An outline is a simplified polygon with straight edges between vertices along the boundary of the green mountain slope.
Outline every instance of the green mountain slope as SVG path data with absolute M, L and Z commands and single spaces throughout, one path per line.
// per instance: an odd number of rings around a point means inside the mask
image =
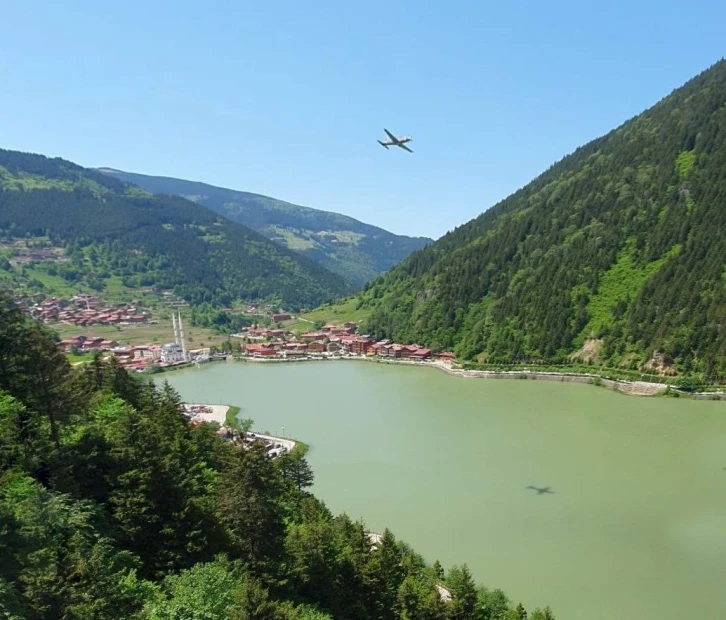
M 726 372 L 726 73 L 726 61 L 722 60 L 640 115 L 572 153 L 526 186 L 483 214 L 406 259 L 392 271 L 372 283 L 356 302 L 358 307 L 371 311 L 368 328 L 375 335 L 424 342 L 436 348 L 453 348 L 464 359 L 501 362 L 567 359 L 568 355 L 633 368 L 648 368 L 660 371 Z
M 226 305 L 238 299 L 269 299 L 292 309 L 316 304 L 354 290 L 343 278 L 309 259 L 271 242 L 259 233 L 221 217 L 201 206 L 179 197 L 153 196 L 136 187 L 57 158 L 0 150 L 0 236 L 6 249 L 16 238 L 43 238 L 54 248 L 62 249 L 63 259 L 53 267 L 70 281 L 85 279 L 102 292 L 111 281 L 121 281 L 127 288 L 153 286 L 172 290 L 191 303 L 209 302 Z M 6 279 L 9 266 L 5 263 Z
M 124 172 L 110 168 L 98 168 L 100 172 L 138 186 L 155 194 L 179 195 L 198 203 L 231 220 L 249 227 L 293 250 L 297 251 L 341 275 L 359 287 L 383 273 L 412 253 L 432 241 L 427 238 L 396 235 L 380 228 L 366 224 L 347 216 L 292 204 L 261 195 L 212 186 L 204 183 Z

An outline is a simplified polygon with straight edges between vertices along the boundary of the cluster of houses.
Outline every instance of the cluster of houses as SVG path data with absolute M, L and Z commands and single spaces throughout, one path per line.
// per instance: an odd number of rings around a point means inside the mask
M 15 302 L 26 314 L 44 323 L 53 322 L 59 322 L 82 327 L 98 325 L 118 325 L 148 323 L 151 319 L 150 312 L 140 309 L 134 304 L 121 303 L 113 305 L 106 304 L 100 297 L 83 294 L 77 295 L 68 300 L 55 297 L 48 297 L 41 294 L 32 296 L 16 296 Z
M 325 325 L 316 330 L 304 332 L 298 335 L 284 329 L 247 327 L 232 336 L 245 341 L 240 347 L 243 354 L 255 359 L 299 359 L 354 356 L 417 361 L 429 361 L 435 359 L 454 361 L 454 353 L 437 353 L 416 344 L 402 344 L 387 340 L 378 340 L 366 335 L 358 335 L 356 323 L 347 322 L 342 325 Z M 69 353 L 106 352 L 114 356 L 123 367 L 130 371 L 142 371 L 189 364 L 199 364 L 219 359 L 226 359 L 226 355 L 213 353 L 209 348 L 187 350 L 181 316 L 175 314 L 172 318 L 174 333 L 174 341 L 162 345 L 152 344 L 132 346 L 123 346 L 114 340 L 97 337 L 78 336 L 62 340 L 57 344 L 63 351 Z
M 346 355 L 423 361 L 436 358 L 450 360 L 454 359 L 454 353 L 437 353 L 416 344 L 402 344 L 387 340 L 378 341 L 368 335 L 356 335 L 356 324 L 348 322 L 341 326 L 327 325 L 316 331 L 305 332 L 295 337 L 283 330 L 250 328 L 234 336 L 243 337 L 252 342 L 244 347 L 248 356 L 254 358 L 276 358 L 288 359 L 314 357 L 326 357 Z M 266 342 L 253 342 L 263 340 Z
M 209 347 L 192 350 L 187 350 L 183 329 L 181 314 L 172 314 L 172 323 L 174 334 L 174 341 L 161 345 L 152 344 L 148 345 L 122 346 L 117 341 L 98 337 L 88 337 L 81 335 L 61 340 L 57 345 L 63 352 L 80 354 L 98 351 L 112 354 L 124 368 L 130 371 L 145 371 L 152 365 L 161 368 L 192 363 L 199 364 L 219 359 L 226 359 L 225 355 L 213 355 Z
M 192 363 L 202 363 L 214 360 L 221 356 L 212 355 L 209 348 L 205 348 L 185 351 L 180 344 L 174 342 L 161 345 L 152 344 L 148 345 L 122 346 L 117 341 L 94 337 L 76 336 L 78 337 L 64 339 L 58 343 L 59 348 L 65 352 L 71 353 L 88 353 L 98 351 L 113 355 L 126 370 L 142 372 L 153 366 L 162 368 Z
M 98 351 L 105 352 L 120 346 L 117 341 L 100 337 L 86 336 L 80 335 L 78 336 L 64 339 L 57 343 L 59 348 L 66 353 L 73 353 L 78 354 Z
M 13 256 L 10 257 L 8 262 L 13 266 L 28 264 L 36 262 L 49 261 L 59 262 L 64 260 L 64 252 L 62 248 L 46 247 L 23 247 L 22 242 L 18 242 L 9 245 L 14 248 Z

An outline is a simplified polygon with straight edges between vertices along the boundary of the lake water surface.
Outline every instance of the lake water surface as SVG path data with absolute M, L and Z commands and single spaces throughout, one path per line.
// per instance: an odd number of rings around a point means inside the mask
M 312 446 L 308 458 L 317 475 L 313 491 L 335 512 L 363 519 L 372 531 L 388 527 L 431 562 L 438 559 L 446 568 L 466 561 L 478 583 L 500 588 L 529 609 L 550 604 L 558 620 L 603 619 L 673 620 L 726 617 L 726 404 L 721 402 L 631 397 L 589 385 L 528 380 L 462 379 L 434 369 L 341 361 L 286 364 L 218 363 L 162 375 L 189 402 L 227 403 L 242 407 L 241 415 L 255 419 L 255 428 L 298 438 Z M 539 494 L 528 486 L 550 487 L 552 493 Z

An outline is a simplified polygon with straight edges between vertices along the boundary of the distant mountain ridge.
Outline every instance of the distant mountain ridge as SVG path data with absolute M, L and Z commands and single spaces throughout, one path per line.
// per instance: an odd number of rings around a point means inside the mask
M 353 292 L 354 288 L 340 275 L 301 255 L 273 242 L 254 230 L 228 220 L 193 202 L 177 196 L 154 196 L 129 183 L 61 159 L 0 149 L 0 260 L 12 252 L 12 241 L 18 239 L 39 239 L 63 251 L 65 260 L 49 266 L 69 282 L 86 282 L 101 293 L 110 286 L 130 289 L 153 287 L 171 290 L 192 304 L 228 305 L 238 300 L 267 300 L 292 310 L 313 305 Z M 14 276 L 6 267 L 4 278 Z
M 704 378 L 726 379 L 726 106 L 726 60 L 721 60 L 649 109 L 605 135 L 582 146 L 508 198 L 414 254 L 371 284 L 354 303 L 357 309 L 368 312 L 367 329 L 372 335 L 454 350 L 463 359 L 494 363 L 579 360 L 636 370 L 666 373 L 701 373 Z
M 254 229 L 268 238 L 302 254 L 344 277 L 358 287 L 387 271 L 409 255 L 432 241 L 428 238 L 397 235 L 375 226 L 367 224 L 345 215 L 297 205 L 262 195 L 218 187 L 201 182 L 127 172 L 107 167 L 100 167 L 99 172 L 135 185 L 154 194 L 178 195 L 202 205 L 231 220 Z

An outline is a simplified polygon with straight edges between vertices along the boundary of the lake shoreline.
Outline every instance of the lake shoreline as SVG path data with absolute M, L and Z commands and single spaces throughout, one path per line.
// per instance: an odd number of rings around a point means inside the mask
M 435 368 L 450 375 L 465 378 L 539 380 L 588 384 L 609 389 L 631 396 L 654 396 L 663 395 L 667 392 L 674 393 L 679 397 L 712 400 L 726 400 L 726 393 L 717 391 L 689 393 L 679 390 L 671 385 L 645 381 L 630 381 L 606 378 L 596 374 L 575 373 L 529 370 L 525 368 L 514 370 L 468 370 L 453 367 L 445 362 L 426 362 L 402 360 L 390 360 L 378 358 L 354 356 L 333 358 L 276 359 L 254 358 L 234 358 L 234 361 L 271 364 L 280 363 L 300 363 L 338 361 L 351 361 Z
M 529 370 L 524 365 L 521 369 L 503 370 L 469 370 L 453 367 L 450 363 L 437 361 L 427 362 L 403 360 L 391 360 L 374 357 L 349 356 L 351 357 L 321 358 L 297 358 L 293 359 L 277 358 L 273 359 L 240 357 L 228 357 L 226 361 L 266 364 L 284 364 L 341 361 L 348 361 L 434 368 L 460 378 L 536 380 L 587 384 L 612 390 L 630 396 L 667 396 L 701 400 L 726 400 L 726 392 L 719 391 L 707 392 L 686 392 L 668 384 L 644 381 L 631 381 L 607 378 L 597 374 Z M 194 364 L 180 364 L 164 368 L 163 373 L 190 368 Z

